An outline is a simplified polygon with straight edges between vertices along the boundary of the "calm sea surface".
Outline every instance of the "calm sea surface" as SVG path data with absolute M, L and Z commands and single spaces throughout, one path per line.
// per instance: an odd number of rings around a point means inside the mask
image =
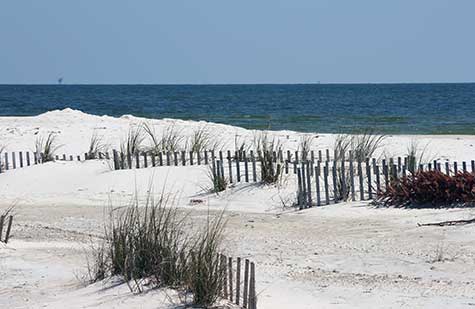
M 285 129 L 312 132 L 330 133 L 349 132 L 369 127 L 383 133 L 450 134 L 475 134 L 475 84 L 387 84 L 329 85 L 325 84 L 303 85 L 0 85 L 0 115 L 35 115 L 54 109 L 71 108 L 98 115 L 120 116 L 126 114 L 155 118 L 171 118 L 204 120 L 251 128 L 270 128 L 276 130 Z

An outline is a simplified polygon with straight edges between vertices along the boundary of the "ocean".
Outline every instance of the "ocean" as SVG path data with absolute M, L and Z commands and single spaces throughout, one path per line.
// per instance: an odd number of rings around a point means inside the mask
M 23 116 L 36 115 L 50 110 L 61 109 L 68 107 L 92 114 L 118 116 L 129 114 L 144 117 L 204 120 L 255 129 L 289 130 L 325 133 L 349 133 L 368 128 L 380 133 L 393 134 L 475 134 L 475 83 L 455 84 L 444 84 L 330 84 L 258 85 L 0 85 L 0 116 Z

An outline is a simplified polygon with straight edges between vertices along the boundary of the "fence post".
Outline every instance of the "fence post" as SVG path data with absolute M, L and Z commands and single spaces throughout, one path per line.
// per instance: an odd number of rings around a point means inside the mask
M 254 155 L 253 150 L 250 151 L 251 156 L 252 170 L 253 178 L 253 182 L 256 182 L 257 181 L 256 166 L 255 156 Z
M 318 161 L 317 164 L 317 166 L 315 166 L 315 173 L 314 173 L 316 181 L 316 197 L 317 201 L 316 204 L 317 206 L 321 206 L 320 188 L 320 161 Z
M 237 182 L 241 182 L 240 167 L 240 163 L 238 155 L 238 151 L 235 152 L 236 166 L 236 174 Z
M 330 204 L 329 197 L 328 179 L 328 161 L 325 162 L 324 171 L 324 181 L 325 193 L 326 205 L 328 205 Z
M 368 182 L 368 195 L 369 199 L 371 199 L 373 198 L 372 189 L 371 172 L 371 170 L 369 158 L 367 158 L 366 161 L 366 171 Z
M 248 308 L 248 297 L 249 279 L 249 260 L 245 258 L 244 278 L 243 295 L 243 308 Z
M 349 159 L 350 179 L 350 183 L 351 197 L 352 201 L 354 201 L 356 200 L 355 195 L 354 176 L 353 157 L 353 153 L 350 149 L 349 154 Z
M 1 217 L 0 215 L 0 242 L 2 241 L 3 229 L 3 228 L 5 217 L 3 214 Z
M 310 166 L 310 162 L 307 162 L 306 164 L 306 168 L 307 186 L 307 192 L 308 196 L 307 200 L 308 204 L 308 207 L 312 207 L 312 202 L 311 185 L 311 179 L 310 174 L 311 176 L 311 171 L 313 170 Z
M 15 152 L 12 152 L 12 161 L 13 169 L 16 169 L 16 157 Z
M 119 169 L 119 165 L 118 158 L 117 149 L 116 151 L 114 148 L 113 153 L 114 169 L 117 170 Z
M 307 191 L 306 176 L 305 163 L 306 162 L 302 161 L 301 170 L 300 168 L 302 181 L 301 183 L 302 185 L 302 197 L 303 207 L 306 208 L 307 208 Z
M 11 214 L 9 217 L 9 220 L 6 232 L 5 239 L 5 245 L 6 243 L 7 245 L 8 241 L 10 234 L 12 223 L 13 217 Z
M 380 186 L 380 175 L 379 166 L 377 166 L 375 167 L 376 183 L 376 189 L 377 195 L 379 195 L 381 191 Z M 405 172 L 405 167 L 404 165 L 403 171 Z
M 232 183 L 233 183 L 232 170 L 232 159 L 230 150 L 228 150 L 227 153 L 228 166 L 229 176 L 229 182 Z M 206 155 L 205 159 L 207 157 Z
M 158 155 L 159 159 L 159 166 L 163 166 L 163 153 L 160 151 Z
M 19 158 L 20 168 L 23 168 L 23 153 L 21 150 L 19 153 Z
M 338 195 L 337 180 L 337 173 L 336 168 L 337 170 L 336 161 L 333 161 L 332 172 L 333 191 L 334 195 L 334 201 L 336 204 Z
M 361 162 L 358 158 L 358 160 L 357 165 L 359 178 L 359 182 L 360 196 L 360 200 L 363 201 L 364 199 L 364 189 L 363 176 Z
M 223 296 L 226 300 L 228 298 L 228 294 L 227 275 L 227 260 L 226 256 L 222 255 L 221 256 L 221 266 L 223 273 L 222 272 L 223 286 Z
M 296 173 L 297 171 L 298 188 L 297 197 L 297 201 L 300 211 L 302 208 L 302 177 L 300 168 L 297 168 Z
M 229 299 L 232 303 L 233 301 L 233 295 L 234 291 L 233 290 L 233 278 L 232 261 L 232 257 L 228 257 L 228 269 L 229 281 L 228 279 L 229 285 Z
M 248 161 L 245 150 L 243 153 L 244 162 L 245 166 L 245 182 L 249 182 L 249 176 L 248 171 L 249 173 L 248 166 Z
M 250 304 L 250 309 L 256 309 L 257 301 L 256 297 L 255 282 L 255 265 L 252 261 L 250 264 L 251 268 L 250 275 L 250 294 L 249 292 L 250 298 L 249 302 Z
M 235 300 L 237 305 L 240 305 L 240 289 L 241 281 L 240 283 L 241 269 L 241 258 L 239 257 L 237 257 L 237 261 L 236 278 L 236 293 Z

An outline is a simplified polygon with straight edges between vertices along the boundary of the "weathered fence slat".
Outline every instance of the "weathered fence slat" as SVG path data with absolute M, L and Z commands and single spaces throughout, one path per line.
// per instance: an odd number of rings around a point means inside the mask
M 325 201 L 326 205 L 329 205 L 330 203 L 329 195 L 328 180 L 328 161 L 325 162 L 324 171 L 324 179 L 325 197 Z
M 241 258 L 239 257 L 237 257 L 237 261 L 236 277 L 236 290 L 235 303 L 238 305 L 240 305 L 240 288 L 241 284 L 240 280 L 241 274 Z
M 249 278 L 249 260 L 245 258 L 244 278 L 243 295 L 243 307 L 246 308 L 248 307 L 248 296 Z

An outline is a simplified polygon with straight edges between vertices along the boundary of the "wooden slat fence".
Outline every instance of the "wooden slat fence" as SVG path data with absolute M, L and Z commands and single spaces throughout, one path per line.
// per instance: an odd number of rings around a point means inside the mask
M 414 159 L 401 157 L 378 160 L 374 159 L 367 159 L 363 162 L 354 160 L 350 151 L 349 156 L 337 160 L 321 162 L 317 161 L 315 165 L 311 160 L 300 162 L 297 166 L 297 206 L 301 209 L 317 206 L 333 204 L 345 201 L 370 200 L 377 198 L 378 193 L 390 186 L 392 181 L 417 170 L 439 170 L 449 175 L 453 175 L 459 172 L 468 172 L 475 173 L 475 159 L 468 162 L 451 162 L 447 161 L 443 162 L 435 160 L 429 163 L 415 165 Z
M 17 152 L 4 152 L 0 154 L 0 173 L 4 173 L 5 171 L 37 165 L 45 162 L 43 154 L 37 154 L 36 152 L 24 151 Z M 103 153 L 100 153 L 94 156 L 89 155 L 88 153 L 84 153 L 84 155 L 69 155 L 63 154 L 54 156 L 54 161 L 81 161 L 93 159 L 110 159 L 110 154 L 107 152 Z
M 239 306 L 242 308 L 255 309 L 257 308 L 257 299 L 255 273 L 255 264 L 247 259 L 242 259 L 239 257 L 234 260 L 233 258 L 220 254 L 220 269 L 223 273 L 223 279 L 220 285 L 221 292 L 222 297 Z

